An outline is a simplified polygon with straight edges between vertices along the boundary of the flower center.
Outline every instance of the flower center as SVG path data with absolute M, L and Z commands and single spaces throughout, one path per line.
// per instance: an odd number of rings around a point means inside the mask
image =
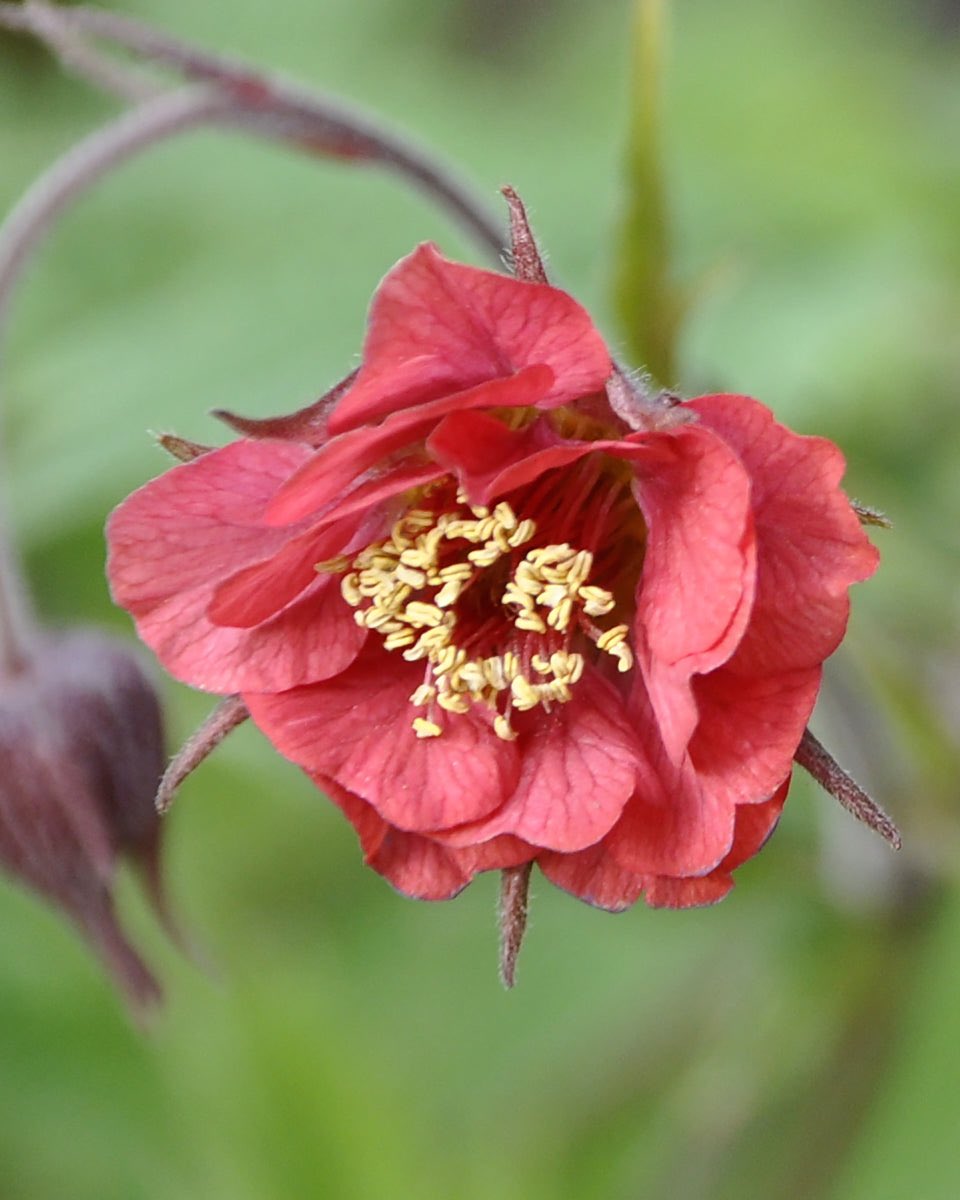
M 475 701 L 492 711 L 494 732 L 505 741 L 516 737 L 511 714 L 570 701 L 573 688 L 585 670 L 584 650 L 591 645 L 614 660 L 620 673 L 633 666 L 627 623 L 600 628 L 594 619 L 607 617 L 618 606 L 613 592 L 590 581 L 596 559 L 593 551 L 555 540 L 540 544 L 546 534 L 531 517 L 519 517 L 504 500 L 491 509 L 470 505 L 463 493 L 441 485 L 441 493 L 427 493 L 394 523 L 389 537 L 368 546 L 351 561 L 341 559 L 318 564 L 317 570 L 344 571 L 340 589 L 358 624 L 380 633 L 386 650 L 400 652 L 408 662 L 425 661 L 425 681 L 409 696 L 412 706 L 424 711 L 412 720 L 418 738 L 441 736 L 437 707 L 453 714 L 467 713 Z M 424 506 L 432 500 L 443 501 L 448 501 L 434 509 Z

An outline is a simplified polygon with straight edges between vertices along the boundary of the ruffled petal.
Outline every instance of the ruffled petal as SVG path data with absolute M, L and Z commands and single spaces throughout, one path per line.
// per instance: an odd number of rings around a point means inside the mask
M 270 505 L 269 516 L 271 523 L 282 524 L 300 519 L 322 508 L 343 493 L 360 476 L 388 456 L 420 439 L 447 414 L 455 411 L 466 412 L 479 407 L 522 407 L 534 405 L 547 394 L 554 380 L 553 372 L 545 365 L 534 365 L 506 378 L 498 379 L 391 415 L 379 426 L 354 428 L 330 441 L 289 478 Z
M 644 900 L 652 907 L 686 908 L 716 903 L 727 895 L 734 885 L 732 872 L 759 851 L 773 832 L 779 820 L 789 787 L 789 775 L 771 798 L 760 803 L 737 807 L 734 840 L 729 853 L 715 870 L 700 878 L 678 878 L 656 877 L 646 880 L 644 886 Z
M 752 675 L 805 668 L 819 664 L 835 650 L 845 632 L 849 611 L 848 587 L 867 578 L 875 571 L 879 558 L 839 485 L 846 465 L 836 445 L 822 438 L 799 436 L 776 422 L 767 408 L 750 398 L 733 395 L 699 397 L 688 406 L 738 454 L 751 478 L 758 549 L 757 589 L 750 624 L 737 656 L 736 669 Z
M 516 785 L 518 766 L 516 746 L 497 738 L 487 723 L 473 712 L 451 716 L 439 709 L 434 718 L 444 729 L 441 737 L 418 738 L 410 725 L 416 714 L 408 699 L 424 676 L 421 668 L 377 647 L 370 648 L 345 672 L 327 682 L 271 695 L 243 694 L 252 718 L 281 753 L 305 769 L 328 778 L 369 802 L 388 823 L 405 831 L 426 832 L 479 819 L 501 805 Z
M 790 771 L 792 760 L 815 703 L 822 674 L 820 666 L 773 676 L 753 677 L 738 674 L 731 663 L 693 682 L 700 719 L 688 750 L 704 789 L 709 789 L 727 803 L 743 805 L 765 800 Z
M 643 743 L 644 757 L 640 765 L 637 790 L 626 806 L 619 822 L 606 838 L 611 855 L 623 868 L 636 874 L 699 875 L 714 869 L 731 849 L 734 824 L 734 806 L 716 791 L 704 787 L 688 756 L 678 763 L 672 760 L 662 743 L 654 716 L 640 694 L 634 693 L 629 710 Z
M 355 519 L 347 523 L 342 522 L 320 530 L 312 529 L 289 540 L 278 553 L 231 575 L 214 590 L 206 615 L 215 625 L 248 628 L 262 623 L 297 597 L 317 578 L 316 564 L 339 553 L 352 538 L 357 523 Z
M 585 310 L 566 293 L 547 285 L 520 282 L 504 275 L 454 263 L 443 258 L 432 244 L 424 244 L 394 267 L 383 280 L 372 302 L 361 370 L 355 384 L 333 413 L 328 428 L 335 434 L 438 397 L 508 375 L 530 365 L 545 364 L 553 370 L 557 381 L 541 403 L 558 405 L 599 390 L 611 372 L 611 361 L 605 345 Z
M 134 611 L 187 589 L 211 586 L 228 575 L 284 547 L 292 532 L 264 527 L 261 520 L 268 503 L 282 483 L 311 456 L 309 447 L 286 442 L 241 440 L 173 468 L 134 492 L 111 515 L 107 524 L 109 555 L 107 568 L 116 602 Z
M 214 626 L 206 613 L 217 585 L 226 577 L 269 555 L 278 554 L 299 530 L 273 530 L 258 524 L 264 509 L 280 482 L 302 463 L 310 450 L 291 443 L 240 441 L 174 468 L 137 491 L 115 510 L 108 523 L 108 572 L 114 600 L 132 613 L 140 635 L 174 677 L 203 690 L 225 693 L 286 688 L 335 675 L 351 662 L 365 639 L 330 579 L 316 579 L 293 604 L 251 630 Z
M 520 776 L 514 793 L 501 809 L 482 821 L 446 832 L 442 839 L 446 844 L 464 846 L 502 834 L 512 834 L 534 845 L 564 852 L 578 851 L 599 841 L 616 823 L 635 786 L 640 748 L 623 712 L 623 700 L 612 685 L 591 668 L 575 685 L 571 702 L 555 706 L 549 715 L 537 715 L 530 723 L 530 732 L 520 738 L 521 756 Z
M 557 886 L 587 903 L 612 912 L 622 911 L 633 905 L 641 895 L 644 884 L 644 877 L 625 869 L 613 858 L 605 841 L 576 853 L 566 854 L 542 852 L 538 855 L 537 862 L 546 877 Z
M 401 893 L 412 898 L 428 900 L 446 900 L 456 895 L 481 871 L 515 866 L 530 860 L 534 852 L 516 839 L 503 836 L 481 846 L 458 850 L 443 846 L 424 836 L 397 830 L 384 821 L 370 805 L 334 782 L 321 776 L 313 776 L 315 782 L 339 806 L 358 833 L 367 864 L 383 876 Z
M 744 633 L 752 607 L 756 568 L 755 536 L 750 508 L 750 481 L 741 464 L 721 438 L 695 426 L 685 426 L 656 439 L 671 456 L 648 473 L 638 469 L 635 491 L 648 528 L 646 552 L 638 589 L 635 628 L 639 665 L 669 757 L 680 762 L 696 723 L 696 709 L 690 687 L 691 676 L 714 669 L 730 657 Z
M 216 626 L 205 615 L 211 592 L 188 591 L 175 596 L 135 619 L 139 635 L 176 679 L 202 690 L 225 695 L 252 690 L 280 690 L 331 678 L 350 665 L 367 639 L 367 630 L 357 627 L 335 581 L 322 577 L 278 615 L 250 629 Z
M 548 471 L 571 465 L 587 455 L 604 453 L 630 461 L 638 472 L 652 472 L 661 461 L 669 464 L 672 456 L 659 442 L 663 439 L 652 438 L 647 434 L 630 434 L 623 438 L 586 441 L 563 438 L 547 420 L 539 419 L 519 431 L 512 429 L 496 418 L 485 413 L 453 413 L 442 421 L 428 439 L 428 448 L 434 459 L 455 473 L 473 503 L 482 504 L 532 482 Z

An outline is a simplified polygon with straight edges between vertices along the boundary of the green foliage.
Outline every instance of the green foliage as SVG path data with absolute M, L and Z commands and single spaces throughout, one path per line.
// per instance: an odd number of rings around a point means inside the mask
M 206 973 L 167 948 L 130 881 L 123 909 L 168 983 L 169 1006 L 147 1038 L 132 1031 L 96 966 L 58 918 L 9 885 L 0 886 L 0 1184 L 5 1200 L 283 1200 L 308 1196 L 536 1200 L 862 1200 L 948 1200 L 956 1193 L 960 952 L 957 876 L 958 555 L 958 161 L 950 149 L 960 109 L 960 46 L 923 28 L 914 6 L 695 0 L 673 10 L 660 136 L 671 235 L 649 260 L 672 280 L 710 280 L 683 325 L 673 367 L 644 349 L 655 374 L 689 392 L 719 387 L 756 393 L 796 427 L 836 438 L 848 453 L 850 492 L 893 516 L 880 576 L 858 592 L 849 648 L 833 666 L 826 702 L 830 739 L 902 823 L 908 847 L 897 860 L 806 786 L 797 786 L 778 834 L 720 908 L 688 913 L 597 914 L 539 881 L 517 991 L 506 996 L 495 979 L 494 878 L 441 907 L 404 902 L 362 866 L 353 835 L 329 805 L 251 729 L 242 728 L 186 786 L 169 821 L 170 890 L 211 967 Z M 3 373 L 8 485 L 39 603 L 50 620 L 90 619 L 128 628 L 105 597 L 100 529 L 107 508 L 165 464 L 144 431 L 168 428 L 203 442 L 222 436 L 204 412 L 219 405 L 255 415 L 293 409 L 355 363 L 366 304 L 378 277 L 419 239 L 470 255 L 444 219 L 378 173 L 317 164 L 231 136 L 202 134 L 128 167 L 70 215 L 39 259 L 18 309 Z M 528 6 L 521 53 L 474 35 L 468 56 L 449 35 L 458 7 L 389 0 L 213 5 L 138 0 L 137 11 L 188 37 L 248 55 L 379 108 L 459 160 L 489 194 L 508 181 L 526 198 L 555 276 L 614 329 L 606 294 L 619 246 L 631 76 L 627 5 Z M 44 164 L 108 106 L 0 43 L 0 200 L 6 208 Z M 209 703 L 171 685 L 172 737 L 185 735 Z

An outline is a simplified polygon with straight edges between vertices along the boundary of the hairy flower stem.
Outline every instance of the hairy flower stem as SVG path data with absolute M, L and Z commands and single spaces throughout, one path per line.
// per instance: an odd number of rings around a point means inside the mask
M 900 832 L 892 820 L 838 763 L 813 734 L 807 729 L 794 756 L 797 763 L 801 766 L 831 795 L 858 820 L 879 834 L 895 849 L 900 849 L 902 844 Z
M 517 961 L 526 929 L 528 914 L 528 894 L 532 863 L 527 863 L 519 866 L 504 869 L 501 873 L 500 906 L 499 910 L 500 930 L 500 974 L 504 987 L 511 989 L 515 983 Z
M 77 143 L 35 181 L 8 216 L 0 231 L 0 347 L 3 341 L 8 313 L 15 288 L 31 255 L 65 210 L 110 171 L 138 153 L 173 135 L 204 124 L 226 113 L 231 105 L 225 98 L 205 87 L 193 87 L 162 93 L 142 103 Z
M 0 354 L 1 358 L 12 297 L 31 255 L 65 209 L 112 168 L 161 139 L 209 120 L 226 108 L 223 98 L 201 87 L 168 92 L 147 101 L 73 147 L 32 185 L 0 228 Z M 21 577 L 17 555 L 5 521 L 0 521 L 0 638 L 0 674 L 16 673 L 26 662 L 26 647 L 32 624 L 25 585 Z
M 442 163 L 414 143 L 382 127 L 377 120 L 330 97 L 291 85 L 237 60 L 199 50 L 141 22 L 92 8 L 59 9 L 36 0 L 23 6 L 0 2 L 0 26 L 31 32 L 49 45 L 67 65 L 101 88 L 128 98 L 140 83 L 126 72 L 118 76 L 113 64 L 86 45 L 89 36 L 175 71 L 187 79 L 206 83 L 228 103 L 224 121 L 273 140 L 290 142 L 309 152 L 382 164 L 416 185 L 456 219 L 499 264 L 506 243 L 501 225 L 463 182 Z
M 25 585 L 23 581 L 16 553 L 4 514 L 0 512 L 0 682 L 20 672 L 26 664 L 28 655 L 27 649 L 31 636 L 33 624 Z
M 169 764 L 160 782 L 155 800 L 157 811 L 162 815 L 168 811 L 180 786 L 193 771 L 208 757 L 233 730 L 248 718 L 249 713 L 240 696 L 226 696 L 212 711 L 204 722 L 187 740 Z

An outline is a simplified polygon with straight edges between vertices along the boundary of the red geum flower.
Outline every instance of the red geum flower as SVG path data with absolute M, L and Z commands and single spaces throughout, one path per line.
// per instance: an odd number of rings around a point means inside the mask
M 651 905 L 680 907 L 717 901 L 732 887 L 731 872 L 759 849 L 779 819 L 797 750 L 820 685 L 822 664 L 845 634 L 849 586 L 873 573 L 878 559 L 840 485 L 844 462 L 834 444 L 788 431 L 760 403 L 741 395 L 709 395 L 685 403 L 644 401 L 618 369 L 586 312 L 564 292 L 540 282 L 523 241 L 527 281 L 446 261 L 432 245 L 423 245 L 386 275 L 373 300 L 361 367 L 331 397 L 290 417 L 258 422 L 226 417 L 245 437 L 173 468 L 132 495 L 110 518 L 110 573 L 114 594 L 171 674 L 195 687 L 240 697 L 259 728 L 339 805 L 358 832 L 367 862 L 407 895 L 431 899 L 451 898 L 480 871 L 537 865 L 554 883 L 589 902 L 617 911 L 643 897 Z

